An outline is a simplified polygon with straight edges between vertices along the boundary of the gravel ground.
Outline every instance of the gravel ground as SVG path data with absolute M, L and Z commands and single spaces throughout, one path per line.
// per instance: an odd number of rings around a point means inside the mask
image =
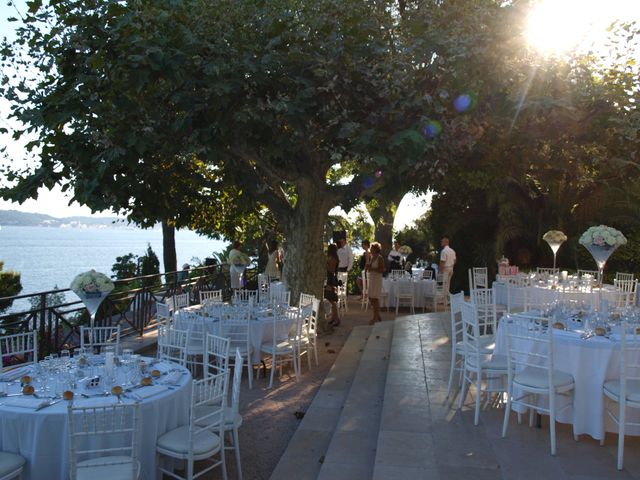
M 367 325 L 369 319 L 372 315 L 371 310 L 366 312 L 361 309 L 359 300 L 354 296 L 349 303 L 349 312 L 344 314 L 341 325 L 331 332 L 320 336 L 318 340 L 318 366 L 313 362 L 310 372 L 305 358 L 302 362 L 302 374 L 300 382 L 296 383 L 294 373 L 285 368 L 282 377 L 278 378 L 277 371 L 273 389 L 268 389 L 268 369 L 265 373 L 261 367 L 259 380 L 254 377 L 253 388 L 249 389 L 245 374 L 243 379 L 240 403 L 240 412 L 243 418 L 243 423 L 239 430 L 243 476 L 244 480 L 268 480 L 299 424 L 296 412 L 305 412 L 310 404 L 354 326 Z M 229 451 L 226 459 L 229 480 L 237 478 L 233 452 Z M 214 480 L 222 478 L 220 469 L 215 469 L 203 478 Z M 393 319 L 394 314 L 382 311 L 383 320 Z

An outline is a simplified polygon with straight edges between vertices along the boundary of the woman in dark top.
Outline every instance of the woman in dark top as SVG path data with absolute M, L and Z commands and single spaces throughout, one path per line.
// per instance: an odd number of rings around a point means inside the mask
M 326 265 L 327 275 L 326 284 L 324 290 L 324 298 L 328 300 L 331 304 L 331 320 L 329 323 L 334 326 L 338 326 L 340 322 L 337 305 L 338 297 L 336 290 L 338 283 L 337 273 L 338 269 L 339 259 L 337 253 L 337 246 L 333 244 L 328 245 Z

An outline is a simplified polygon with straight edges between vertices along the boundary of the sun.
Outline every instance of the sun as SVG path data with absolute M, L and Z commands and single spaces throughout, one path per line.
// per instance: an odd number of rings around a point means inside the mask
M 598 0 L 540 0 L 530 12 L 527 19 L 526 36 L 529 46 L 546 55 L 560 55 L 602 48 L 608 39 L 608 29 L 615 20 L 640 21 L 640 0 L 609 0 L 605 2 Z

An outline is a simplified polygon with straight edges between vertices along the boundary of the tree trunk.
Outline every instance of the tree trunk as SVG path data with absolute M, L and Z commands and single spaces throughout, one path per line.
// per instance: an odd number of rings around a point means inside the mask
M 319 187 L 308 178 L 297 184 L 298 199 L 295 207 L 285 218 L 279 219 L 287 241 L 285 256 L 283 276 L 286 283 L 291 290 L 292 303 L 297 303 L 300 292 L 312 294 L 321 300 L 323 299 L 323 287 L 326 274 L 326 257 L 324 250 L 323 234 L 329 211 L 332 206 L 331 195 L 324 186 Z
M 163 245 L 163 261 L 165 274 L 167 272 L 177 271 L 177 258 L 175 240 L 175 227 L 166 221 L 162 221 Z
M 398 205 L 406 193 L 402 192 L 397 194 L 396 198 L 388 199 L 380 199 L 375 207 L 368 209 L 374 223 L 374 239 L 381 244 L 383 258 L 386 258 L 392 246 L 393 232 L 393 226 Z

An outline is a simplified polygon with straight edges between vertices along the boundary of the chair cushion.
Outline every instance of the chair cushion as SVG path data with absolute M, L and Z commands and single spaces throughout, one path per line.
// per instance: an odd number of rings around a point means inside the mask
M 15 471 L 21 467 L 25 464 L 25 459 L 21 456 L 17 454 L 6 452 L 0 452 L 0 476 L 3 476 Z
M 240 427 L 242 423 L 242 416 L 235 413 L 231 407 L 225 407 L 224 412 L 224 423 L 225 421 L 224 429 L 227 430 Z M 215 406 L 209 405 L 201 405 L 195 407 L 194 413 L 197 418 L 200 418 L 211 413 L 219 408 Z M 196 425 L 203 427 L 207 426 L 207 422 L 200 422 L 196 421 Z
M 500 370 L 504 370 L 506 374 L 508 366 L 507 357 L 504 355 L 491 355 L 490 357 L 487 355 L 483 355 L 481 358 L 481 369 Z M 466 357 L 464 358 L 468 358 L 468 363 L 471 368 L 475 368 L 475 356 Z
M 495 339 L 493 335 L 482 335 L 480 338 L 480 343 L 482 348 L 485 353 L 492 353 L 495 348 Z M 464 354 L 464 342 L 461 340 L 456 343 L 456 351 L 461 353 L 459 354 Z
M 292 352 L 293 348 L 291 344 L 287 341 L 283 341 L 275 345 L 275 350 L 276 354 L 287 354 Z M 274 347 L 272 342 L 266 342 L 261 345 L 261 351 L 268 353 L 273 353 Z
M 524 387 L 530 387 L 538 389 L 548 388 L 548 374 L 546 370 L 534 368 L 529 368 L 517 373 L 514 377 L 514 382 Z M 573 384 L 574 380 L 572 375 L 568 373 L 556 370 L 553 370 L 552 381 L 555 388 L 565 387 Z
M 174 452 L 181 455 L 188 454 L 189 436 L 189 426 L 182 426 L 168 432 L 159 437 L 157 441 L 157 447 L 165 450 Z M 220 440 L 218 436 L 206 430 L 200 432 L 194 437 L 193 450 L 194 455 L 201 455 L 210 452 L 215 452 L 220 446 Z
M 89 459 L 78 463 L 77 476 L 77 480 L 127 480 L 131 479 L 132 467 L 132 462 L 131 457 L 125 456 L 109 456 Z M 135 467 L 136 479 L 139 473 L 139 464 Z
M 626 397 L 627 401 L 640 403 L 640 380 L 636 379 L 628 379 L 626 386 L 627 392 Z M 605 395 L 614 400 L 619 402 L 620 394 L 620 380 L 611 380 L 606 382 L 603 387 Z

